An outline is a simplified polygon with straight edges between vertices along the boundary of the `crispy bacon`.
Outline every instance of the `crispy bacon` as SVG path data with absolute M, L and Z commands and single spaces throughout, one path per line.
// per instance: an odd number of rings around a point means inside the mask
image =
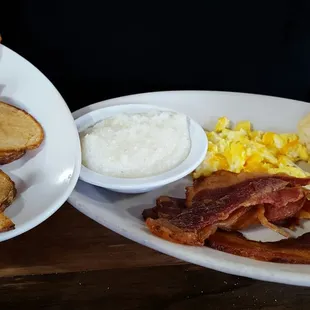
M 261 224 L 267 228 L 276 232 L 287 238 L 291 236 L 290 235 L 287 231 L 282 228 L 279 227 L 268 221 L 268 220 L 265 215 L 265 209 L 263 205 L 262 205 L 258 207 L 257 218 Z
M 155 219 L 149 218 L 146 220 L 146 224 L 152 233 L 157 236 L 164 239 L 172 242 L 184 244 L 189 245 L 203 246 L 206 239 L 216 231 L 217 227 L 214 225 L 207 226 L 202 229 L 198 231 L 186 231 L 171 224 L 169 220 L 163 218 Z
M 268 204 L 264 206 L 265 210 L 265 215 L 268 220 L 268 221 L 276 223 L 281 221 L 295 216 L 303 207 L 306 199 L 303 196 L 302 198 L 296 201 L 289 202 L 281 207 L 277 206 L 279 205 Z
M 245 208 L 246 212 L 246 213 L 241 216 L 231 225 L 229 230 L 231 230 L 233 231 L 246 229 L 251 226 L 259 225 L 260 223 L 257 217 L 258 209 L 259 206 L 254 206 L 250 208 Z M 219 227 L 222 228 L 222 226 Z
M 156 219 L 159 218 L 163 218 L 170 219 L 176 216 L 182 212 L 185 208 L 185 199 L 176 198 L 172 197 L 164 196 L 160 196 L 156 201 L 156 205 L 154 208 L 146 209 L 143 211 L 142 215 L 145 220 L 148 218 Z
M 206 245 L 214 249 L 233 254 L 258 260 L 272 262 L 298 264 L 310 264 L 310 233 L 307 233 L 296 239 L 287 239 L 275 242 L 261 242 L 248 240 L 240 232 L 229 232 L 217 231 L 208 238 Z
M 240 218 L 245 218 L 249 217 L 249 212 L 247 211 L 252 210 L 243 206 L 242 208 L 240 208 L 234 212 L 224 221 L 219 222 L 217 225 L 217 227 L 225 230 L 234 230 L 234 228 L 233 228 L 238 222 Z M 257 219 L 257 216 L 256 217 Z
M 268 178 L 263 177 L 263 178 L 250 179 L 240 183 L 238 187 L 234 186 L 229 193 L 215 201 L 208 203 L 197 203 L 197 206 L 187 209 L 171 220 L 171 224 L 186 230 L 198 230 L 208 225 L 215 224 L 228 218 L 231 213 L 242 207 L 247 207 L 270 202 L 269 194 L 275 191 L 282 189 L 288 185 L 288 183 L 280 179 L 272 178 L 268 177 Z
M 292 186 L 304 186 L 310 184 L 310 178 L 296 178 L 285 175 L 280 174 L 274 175 L 258 173 L 247 173 L 243 172 L 239 174 L 227 171 L 217 171 L 207 177 L 202 177 L 198 179 L 194 180 L 193 185 L 186 188 L 186 203 L 187 207 L 191 207 L 201 203 L 201 202 L 206 203 L 220 198 L 224 196 L 228 193 L 234 190 L 235 188 L 240 186 L 242 182 L 258 179 L 266 179 L 271 178 L 285 181 Z
M 201 177 L 194 180 L 193 185 L 186 188 L 186 206 L 191 208 L 196 201 L 201 202 L 207 203 L 213 201 L 222 197 L 230 191 L 232 191 L 234 186 L 241 182 L 261 176 L 266 176 L 266 174 L 256 174 L 242 173 L 238 174 L 227 171 L 220 170 L 213 173 L 207 177 Z
M 290 188 L 288 192 L 296 194 L 299 193 L 298 196 L 284 196 L 283 204 L 276 203 L 272 204 L 265 204 L 261 206 L 264 208 L 264 216 L 269 223 L 280 226 L 290 228 L 288 229 L 293 230 L 298 223 L 298 219 L 310 215 L 310 214 L 303 210 L 305 204 L 306 198 L 302 194 L 301 188 Z M 247 212 L 238 218 L 238 219 L 232 226 L 231 224 L 230 230 L 242 230 L 254 225 L 263 224 L 258 218 L 259 210 L 259 206 L 254 206 L 250 208 L 247 208 Z M 301 196 L 302 198 L 296 201 L 293 201 L 298 198 Z M 285 193 L 286 189 L 279 191 Z M 287 237 L 287 232 L 283 234 Z
M 199 233 L 193 232 L 187 232 L 171 224 L 168 220 L 173 218 L 185 210 L 185 199 L 182 199 L 165 196 L 160 196 L 156 201 L 156 205 L 154 208 L 143 210 L 143 216 L 146 220 L 146 224 L 152 233 L 157 236 L 167 240 L 173 242 L 190 245 L 199 245 L 203 246 L 205 241 L 210 235 L 216 231 L 216 226 L 209 226 L 202 229 Z
M 310 184 L 310 179 L 300 179 L 282 175 L 274 175 L 243 173 L 238 174 L 224 171 L 219 171 L 208 177 L 195 180 L 193 186 L 186 188 L 186 199 L 173 198 L 166 196 L 159 197 L 154 208 L 145 210 L 143 214 L 148 227 L 153 234 L 170 241 L 193 245 L 203 245 L 205 239 L 209 238 L 218 228 L 229 230 L 239 230 L 254 225 L 260 224 L 289 238 L 289 233 L 275 224 L 283 222 L 288 223 L 288 219 L 306 217 L 306 213 L 301 212 L 306 199 L 307 192 L 300 186 Z
M 310 219 L 310 200 L 306 199 L 304 204 L 302 208 L 298 213 L 296 216 L 297 218 L 302 219 Z

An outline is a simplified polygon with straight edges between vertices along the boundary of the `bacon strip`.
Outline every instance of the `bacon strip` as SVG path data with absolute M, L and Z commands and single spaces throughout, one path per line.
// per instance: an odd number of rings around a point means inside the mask
M 237 174 L 232 172 L 220 170 L 213 173 L 207 177 L 202 177 L 194 180 L 193 185 L 186 187 L 186 206 L 191 208 L 196 201 L 201 202 L 207 203 L 218 199 L 225 195 L 229 192 L 233 190 L 233 186 L 250 179 L 253 179 L 259 177 L 265 177 L 269 175 L 263 174 L 255 174 L 243 173 Z
M 232 172 L 226 171 L 217 171 L 207 177 L 202 177 L 198 179 L 194 180 L 193 185 L 186 188 L 186 203 L 187 207 L 195 206 L 195 203 L 207 203 L 211 201 L 216 200 L 223 196 L 232 191 L 243 182 L 251 180 L 263 178 L 263 179 L 272 178 L 282 180 L 288 183 L 292 186 L 304 186 L 310 184 L 310 178 L 296 178 L 289 176 L 281 174 L 274 175 L 258 173 L 245 173 L 245 172 L 237 174 Z
M 193 232 L 187 232 L 171 224 L 168 220 L 173 218 L 185 210 L 185 199 L 182 199 L 165 196 L 160 196 L 156 201 L 156 205 L 154 208 L 143 210 L 143 217 L 145 218 L 147 226 L 153 234 L 159 237 L 169 241 L 183 244 L 192 245 L 198 245 L 203 246 L 205 240 L 212 234 L 216 231 L 216 226 L 209 226 L 202 229 L 199 233 Z
M 207 226 L 199 231 L 185 231 L 171 224 L 168 219 L 160 218 L 155 220 L 151 218 L 146 219 L 146 224 L 150 231 L 155 235 L 166 240 L 177 243 L 189 245 L 203 246 L 206 239 L 210 236 L 216 231 L 217 227 L 214 225 Z
M 260 223 L 257 217 L 258 210 L 258 206 L 254 206 L 250 208 L 244 208 L 246 209 L 246 213 L 239 217 L 235 223 L 229 227 L 229 230 L 235 231 L 237 230 L 241 230 L 249 228 L 250 226 L 259 225 Z M 222 228 L 224 227 L 220 226 L 218 227 Z
M 186 200 L 182 199 L 162 196 L 157 199 L 155 208 L 144 210 L 143 216 L 149 229 L 153 234 L 170 241 L 192 245 L 203 245 L 205 239 L 210 237 L 218 228 L 229 230 L 239 230 L 254 225 L 261 224 L 289 238 L 289 233 L 275 224 L 280 223 L 297 223 L 294 219 L 298 213 L 300 218 L 306 214 L 301 212 L 305 201 L 306 191 L 299 184 L 306 185 L 310 183 L 310 179 L 298 179 L 282 175 L 272 175 L 243 173 L 239 174 L 223 171 L 219 171 L 206 178 L 195 180 L 193 186 L 186 189 Z
M 240 183 L 238 187 L 234 187 L 231 191 L 217 200 L 207 204 L 201 203 L 195 207 L 189 208 L 171 220 L 171 224 L 186 230 L 198 230 L 209 225 L 215 224 L 228 218 L 231 213 L 241 207 L 247 207 L 270 202 L 269 194 L 284 188 L 288 185 L 288 182 L 279 179 L 267 177 L 268 178 L 262 177 L 264 178 L 250 179 Z
M 307 199 L 306 198 L 304 205 L 300 211 L 298 213 L 296 217 L 300 219 L 310 219 L 310 201 Z
M 301 264 L 310 264 L 310 233 L 307 233 L 296 239 L 287 239 L 275 242 L 261 242 L 248 240 L 240 232 L 229 232 L 217 231 L 208 238 L 206 245 L 214 249 L 228 253 L 250 258 L 263 261 L 282 263 Z
M 170 219 L 176 216 L 182 212 L 185 208 L 185 199 L 176 198 L 172 197 L 164 196 L 160 196 L 156 201 L 156 205 L 154 208 L 146 209 L 143 211 L 142 215 L 145 220 L 148 218 L 156 219 L 159 218 L 163 218 Z
M 280 228 L 277 226 L 268 221 L 268 220 L 265 215 L 265 210 L 264 206 L 259 206 L 257 214 L 257 217 L 260 223 L 267 228 L 272 230 L 280 234 L 285 237 L 290 237 L 290 234 L 286 231 L 284 229 Z
M 266 218 L 271 222 L 278 222 L 295 216 L 303 207 L 306 200 L 306 198 L 301 194 L 300 198 L 295 200 L 295 202 L 293 199 L 289 200 L 288 198 L 287 202 L 280 206 L 276 204 L 266 204 L 264 205 Z
M 243 218 L 244 220 L 250 216 L 249 212 L 248 211 L 252 209 L 244 207 L 242 207 L 237 210 L 230 215 L 229 218 L 224 221 L 218 223 L 217 226 L 217 227 L 222 229 L 225 230 L 235 230 L 233 227 L 238 223 L 240 218 Z M 257 212 L 255 209 L 255 220 L 257 220 Z

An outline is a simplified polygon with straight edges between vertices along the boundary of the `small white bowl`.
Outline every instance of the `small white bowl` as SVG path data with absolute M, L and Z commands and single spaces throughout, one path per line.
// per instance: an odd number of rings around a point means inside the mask
M 88 183 L 118 192 L 127 193 L 141 193 L 150 191 L 158 188 L 178 180 L 189 174 L 196 169 L 199 164 L 204 160 L 208 147 L 208 140 L 202 127 L 188 116 L 189 124 L 189 129 L 191 144 L 191 148 L 188 157 L 176 167 L 168 171 L 155 176 L 140 178 L 119 178 L 100 174 L 89 169 L 83 165 L 81 168 L 80 179 Z M 173 110 L 150 105 L 138 104 L 127 104 L 123 105 L 120 105 L 108 107 L 89 112 L 75 120 L 79 133 L 83 132 L 89 127 L 106 118 L 114 116 L 121 113 L 137 113 L 146 112 L 152 110 L 178 112 Z

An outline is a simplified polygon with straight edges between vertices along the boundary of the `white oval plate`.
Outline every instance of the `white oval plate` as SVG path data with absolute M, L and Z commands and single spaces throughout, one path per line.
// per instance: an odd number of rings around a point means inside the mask
M 208 140 L 204 131 L 200 125 L 190 118 L 188 118 L 191 143 L 191 148 L 187 158 L 174 168 L 170 170 L 155 176 L 140 178 L 119 178 L 103 175 L 95 172 L 89 169 L 82 164 L 80 175 L 80 179 L 88 183 L 119 192 L 126 193 L 140 193 L 147 192 L 166 185 L 178 180 L 192 172 L 203 160 L 206 154 L 208 146 Z M 105 118 L 111 117 L 121 113 L 140 113 L 153 110 L 170 111 L 178 112 L 170 109 L 160 108 L 150 105 L 136 104 L 138 105 L 130 104 L 128 105 L 119 105 L 96 110 L 86 114 L 75 120 L 79 132 L 81 133 Z
M 179 181 L 152 192 L 140 195 L 129 195 L 113 193 L 98 187 L 79 181 L 76 187 L 69 198 L 70 203 L 87 216 L 116 232 L 139 243 L 159 251 L 186 261 L 227 273 L 269 281 L 297 285 L 310 286 L 310 266 L 262 262 L 218 251 L 205 247 L 190 247 L 171 243 L 150 234 L 140 216 L 143 209 L 154 206 L 155 198 L 161 195 L 169 195 L 179 197 L 184 197 L 184 187 L 191 182 L 190 178 L 184 178 Z M 248 94 L 221 92 L 193 91 L 174 91 L 168 92 L 147 93 L 117 98 L 105 101 L 83 108 L 73 114 L 75 118 L 94 110 L 113 105 L 134 103 L 149 104 L 172 109 L 185 113 L 207 129 L 212 129 L 218 117 L 225 116 L 235 122 L 241 120 L 250 120 L 256 129 L 283 132 L 295 132 L 297 123 L 301 117 L 310 112 L 310 104 L 286 99 Z M 269 230 L 262 228 L 249 231 L 245 234 L 248 238 L 258 240 L 278 240 L 280 236 Z M 310 231 L 310 222 L 306 222 L 303 230 L 298 230 L 297 235 Z
M 42 73 L 26 60 L 5 46 L 0 45 L 0 100 L 18 106 L 33 115 L 41 124 L 45 132 L 45 139 L 39 149 L 27 152 L 25 156 L 10 164 L 0 166 L 2 170 L 8 174 L 16 184 L 17 192 L 17 197 L 13 204 L 6 209 L 5 214 L 10 217 L 16 226 L 14 230 L 0 233 L 0 241 L 7 240 L 23 233 L 38 225 L 54 213 L 66 200 L 75 186 L 79 176 L 81 163 L 81 154 L 78 133 L 73 119 L 69 109 L 61 96 L 52 84 Z

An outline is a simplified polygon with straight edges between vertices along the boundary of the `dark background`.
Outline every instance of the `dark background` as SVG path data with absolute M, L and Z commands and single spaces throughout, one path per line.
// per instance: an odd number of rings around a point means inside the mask
M 26 58 L 41 70 L 54 84 L 65 98 L 71 110 L 108 98 L 145 91 L 186 89 L 203 90 L 221 90 L 257 93 L 310 101 L 310 0 L 290 1 L 286 0 L 210 1 L 188 1 L 184 4 L 175 2 L 171 5 L 153 1 L 144 1 L 144 4 L 131 1 L 114 1 L 30 0 L 18 1 L 1 1 L 0 10 L 0 29 L 3 39 L 3 44 L 11 48 Z

